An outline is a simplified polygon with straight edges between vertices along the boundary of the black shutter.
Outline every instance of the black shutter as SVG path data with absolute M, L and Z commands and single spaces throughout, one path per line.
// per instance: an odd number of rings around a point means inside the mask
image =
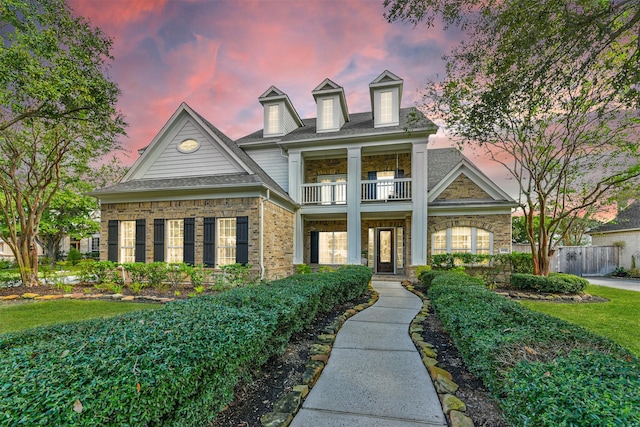
M 249 238 L 248 231 L 248 216 L 236 217 L 236 262 L 244 265 L 248 263 L 248 242 Z
M 195 263 L 195 218 L 184 218 L 184 229 L 183 252 L 183 263 L 194 265 Z
M 208 267 L 215 267 L 215 229 L 216 219 L 213 217 L 204 218 L 203 243 L 203 263 Z
M 310 252 L 310 263 L 313 264 L 317 264 L 319 261 L 319 232 L 317 231 L 311 231 L 310 234 L 311 245 Z
M 107 261 L 118 262 L 118 220 L 108 220 L 108 242 Z
M 407 197 L 407 195 L 405 191 L 405 183 L 403 182 L 396 182 L 395 185 L 394 193 L 397 199 L 398 198 L 403 198 Z M 396 169 L 394 174 L 394 178 L 397 179 L 401 179 L 405 177 L 404 172 L 404 170 L 400 169 Z
M 138 219 L 136 220 L 136 224 L 135 247 L 135 262 L 146 262 L 145 246 L 146 236 L 146 224 L 145 219 Z
M 367 200 L 375 200 L 377 196 L 376 194 L 377 188 L 377 184 L 375 183 L 369 182 L 367 185 L 368 189 L 367 196 Z M 375 171 L 372 171 L 368 172 L 368 180 L 371 181 L 375 181 L 377 178 L 377 172 Z
M 165 223 L 164 219 L 154 219 L 154 262 L 160 262 L 164 261 L 164 229 Z

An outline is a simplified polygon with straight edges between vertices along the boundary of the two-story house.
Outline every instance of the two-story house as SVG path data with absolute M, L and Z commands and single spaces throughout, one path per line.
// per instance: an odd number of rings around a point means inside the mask
M 92 193 L 102 201 L 102 258 L 120 262 L 187 262 L 216 267 L 234 262 L 249 263 L 269 278 L 291 275 L 302 262 L 313 266 L 367 263 L 378 274 L 410 275 L 415 267 L 426 264 L 431 253 L 454 252 L 494 253 L 510 251 L 512 199 L 455 148 L 427 149 L 428 139 L 438 128 L 415 108 L 400 108 L 404 81 L 387 70 L 368 85 L 372 111 L 350 114 L 343 88 L 327 78 L 311 92 L 317 107 L 316 118 L 301 119 L 288 96 L 273 85 L 258 98 L 264 112 L 264 128 L 234 141 L 183 102 L 119 184 Z

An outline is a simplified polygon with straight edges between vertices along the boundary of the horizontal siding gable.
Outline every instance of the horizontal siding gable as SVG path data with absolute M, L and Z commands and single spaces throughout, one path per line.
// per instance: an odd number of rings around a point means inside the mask
M 255 150 L 248 150 L 247 153 L 276 183 L 286 191 L 288 192 L 289 188 L 288 183 L 288 159 L 282 155 L 281 150 L 279 147 Z
M 186 119 L 175 135 L 168 141 L 157 141 L 165 146 L 152 164 L 148 168 L 142 178 L 147 179 L 170 178 L 193 176 L 217 175 L 244 172 L 240 165 L 235 162 L 216 141 L 206 134 L 190 119 Z M 187 139 L 193 139 L 199 142 L 200 146 L 196 151 L 189 153 L 180 152 L 177 148 L 180 143 Z

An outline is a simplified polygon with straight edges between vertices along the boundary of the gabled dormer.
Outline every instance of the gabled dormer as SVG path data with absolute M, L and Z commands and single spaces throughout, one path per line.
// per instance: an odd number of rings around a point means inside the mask
M 272 86 L 259 97 L 259 102 L 264 106 L 264 117 L 263 136 L 266 137 L 280 136 L 285 135 L 299 127 L 304 126 L 301 119 L 287 95 L 274 86 Z
M 399 125 L 399 115 L 403 85 L 403 80 L 387 70 L 380 75 L 369 85 L 370 89 L 371 102 L 374 121 L 374 127 L 396 126 Z
M 343 88 L 327 78 L 311 92 L 317 104 L 316 129 L 318 133 L 337 131 L 344 125 L 344 123 L 349 121 L 349 115 Z

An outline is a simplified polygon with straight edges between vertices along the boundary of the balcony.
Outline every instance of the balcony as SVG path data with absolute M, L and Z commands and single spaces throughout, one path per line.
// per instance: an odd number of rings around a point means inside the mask
M 397 178 L 395 179 L 387 179 L 369 180 L 361 181 L 361 202 L 377 202 L 400 201 L 410 201 L 412 196 L 411 191 L 412 178 Z
M 329 182 L 305 184 L 302 185 L 302 199 L 301 203 L 304 205 L 346 205 L 347 184 L 345 180 L 339 182 Z
M 412 178 L 397 178 L 395 179 L 388 179 L 366 180 L 360 181 L 361 191 L 361 202 L 379 202 L 412 201 Z M 306 183 L 302 185 L 302 205 L 324 205 L 331 206 L 347 204 L 347 181 L 340 181 L 338 182 Z

